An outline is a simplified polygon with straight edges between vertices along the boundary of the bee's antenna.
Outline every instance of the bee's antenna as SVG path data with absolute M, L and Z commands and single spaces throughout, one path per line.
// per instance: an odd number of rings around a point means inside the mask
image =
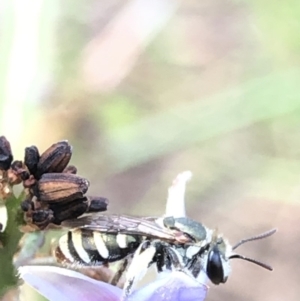
M 251 262 L 268 270 L 273 271 L 273 268 L 270 266 L 266 264 L 256 260 L 246 257 L 236 254 L 233 255 L 229 257 L 229 259 L 233 259 L 236 258 Z
M 273 229 L 259 235 L 245 239 L 243 239 L 237 243 L 237 244 L 232 247 L 232 250 L 234 250 L 240 246 L 241 245 L 247 242 L 252 241 L 259 240 L 270 236 L 274 234 L 277 230 L 278 229 Z M 250 258 L 241 258 L 244 259 L 258 264 L 258 262 L 251 260 L 248 259 Z M 236 257 L 230 257 L 233 258 L 238 258 Z M 237 255 L 232 255 L 235 256 Z

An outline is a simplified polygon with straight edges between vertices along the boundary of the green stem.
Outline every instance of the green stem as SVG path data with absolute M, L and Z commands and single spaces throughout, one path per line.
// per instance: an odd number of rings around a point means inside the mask
M 19 230 L 20 225 L 24 223 L 22 214 L 20 211 L 20 201 L 23 197 L 22 194 L 19 198 L 12 196 L 8 199 L 7 199 L 6 203 L 8 214 L 8 220 L 7 227 L 4 233 L 0 233 L 0 240 L 3 246 L 0 250 L 0 297 L 9 289 L 15 286 L 18 281 L 17 272 L 13 264 L 13 257 L 17 250 L 20 238 L 21 238 L 22 234 Z

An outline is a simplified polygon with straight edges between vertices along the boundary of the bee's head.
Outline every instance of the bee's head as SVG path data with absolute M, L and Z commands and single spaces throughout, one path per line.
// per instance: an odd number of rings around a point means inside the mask
M 214 232 L 207 252 L 206 263 L 205 262 L 206 268 L 206 273 L 208 277 L 214 284 L 225 283 L 231 270 L 229 262 L 229 257 L 232 252 L 232 249 L 229 243 L 221 236 Z
M 276 229 L 274 229 L 257 236 L 242 240 L 232 247 L 229 244 L 229 243 L 220 236 L 213 237 L 207 254 L 206 267 L 206 273 L 209 279 L 215 284 L 225 283 L 231 270 L 229 260 L 236 258 L 245 260 L 256 264 L 262 267 L 271 271 L 274 270 L 270 266 L 262 262 L 231 252 L 244 243 L 251 241 L 262 239 L 270 236 L 276 232 Z

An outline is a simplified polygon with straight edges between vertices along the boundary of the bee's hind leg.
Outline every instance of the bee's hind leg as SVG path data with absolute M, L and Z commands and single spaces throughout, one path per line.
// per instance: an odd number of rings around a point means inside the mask
M 154 256 L 156 252 L 156 247 L 148 241 L 144 241 L 139 247 L 134 254 L 132 261 L 127 271 L 125 284 L 123 290 L 123 300 L 127 298 L 131 293 L 133 288 L 137 281 L 138 281 L 144 276 L 152 262 Z
M 121 278 L 126 270 L 127 270 L 130 259 L 129 258 L 125 258 L 122 262 L 117 271 L 113 276 L 109 283 L 114 286 L 117 286 Z

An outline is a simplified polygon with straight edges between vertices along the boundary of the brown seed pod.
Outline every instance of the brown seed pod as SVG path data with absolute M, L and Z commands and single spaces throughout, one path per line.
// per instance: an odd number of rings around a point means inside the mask
M 63 171 L 63 173 L 68 173 L 75 174 L 77 173 L 77 169 L 74 165 L 70 165 L 66 167 Z
M 11 151 L 11 147 L 9 141 L 3 136 L 1 136 L 0 139 L 0 169 L 3 170 L 8 170 L 13 159 L 13 156 Z
M 54 220 L 53 211 L 49 209 L 40 209 L 42 210 L 37 210 L 32 213 L 32 223 L 36 225 L 41 229 L 44 229 Z
M 26 147 L 25 149 L 25 153 L 24 162 L 28 169 L 30 173 L 34 175 L 35 174 L 37 170 L 37 166 L 40 158 L 39 152 L 37 147 L 33 145 L 34 146 Z
M 33 190 L 33 194 L 37 197 L 39 201 L 44 202 L 52 203 L 59 202 L 69 202 L 76 199 L 82 198 L 87 191 L 89 186 L 89 182 L 84 178 L 72 174 L 66 173 L 47 173 L 49 174 L 44 174 L 35 186 Z
M 34 204 L 32 200 L 33 199 L 26 199 L 21 202 L 21 207 L 22 211 L 27 212 L 31 210 L 34 210 Z
M 59 142 L 54 144 L 43 153 L 40 157 L 39 161 L 37 165 L 37 170 L 35 174 L 36 178 L 38 179 L 45 173 L 59 173 L 63 171 L 65 169 L 69 162 L 71 158 L 72 152 L 72 148 L 68 142 L 66 141 L 61 141 Z
M 36 183 L 37 181 L 34 177 L 33 175 L 30 175 L 28 179 L 24 180 L 23 183 L 24 188 L 29 188 L 33 187 Z
M 12 185 L 16 185 L 28 179 L 30 175 L 28 170 L 27 168 L 22 161 L 15 161 L 11 164 L 11 168 L 8 171 L 8 176 L 9 180 Z
M 88 203 L 86 197 L 83 198 L 75 200 L 66 204 L 60 205 L 61 203 L 52 204 L 55 206 L 50 205 L 50 208 L 53 210 L 54 214 L 54 219 L 53 223 L 59 225 L 63 221 L 69 219 L 74 219 L 80 216 L 86 212 L 88 207 Z
M 107 209 L 108 203 L 108 199 L 103 197 L 93 197 L 89 196 L 87 197 L 88 205 L 87 212 L 90 213 L 95 212 L 99 212 L 106 211 Z

